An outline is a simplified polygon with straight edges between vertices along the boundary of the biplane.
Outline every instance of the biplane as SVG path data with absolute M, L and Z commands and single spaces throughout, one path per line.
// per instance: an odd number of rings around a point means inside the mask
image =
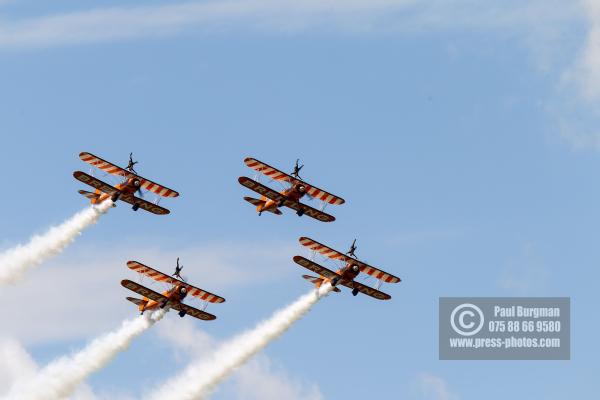
M 401 279 L 391 274 L 380 270 L 364 262 L 358 260 L 355 254 L 356 248 L 356 239 L 353 243 L 349 251 L 344 254 L 312 239 L 305 237 L 299 237 L 300 244 L 308 248 L 315 253 L 320 253 L 321 255 L 341 263 L 341 267 L 335 271 L 335 272 L 313 261 L 300 256 L 293 257 L 294 262 L 301 266 L 319 274 L 319 277 L 303 275 L 303 278 L 314 284 L 318 288 L 325 283 L 329 283 L 333 286 L 333 290 L 338 292 L 342 291 L 336 285 L 341 285 L 350 288 L 355 297 L 359 292 L 380 300 L 390 300 L 391 296 L 378 290 L 382 283 L 399 283 Z M 357 282 L 356 279 L 361 272 L 364 273 L 377 280 L 376 288 Z
M 303 166 L 299 166 L 297 160 L 294 170 L 291 174 L 287 174 L 279 170 L 253 158 L 247 158 L 243 161 L 249 167 L 273 180 L 278 181 L 284 185 L 284 189 L 279 192 L 268 187 L 259 182 L 257 173 L 256 179 L 251 179 L 247 177 L 240 177 L 238 180 L 240 184 L 252 190 L 261 195 L 260 199 L 249 197 L 244 197 L 244 200 L 255 206 L 259 215 L 266 211 L 278 215 L 282 214 L 280 207 L 285 206 L 294 210 L 298 216 L 306 215 L 323 222 L 332 222 L 336 218 L 323 211 L 328 204 L 336 205 L 340 205 L 344 203 L 344 199 L 329 193 L 306 182 L 298 175 Z M 322 202 L 321 208 L 317 209 L 300 202 L 304 195 L 310 199 L 316 199 Z
M 142 177 L 138 175 L 134 168 L 138 161 L 133 161 L 131 152 L 127 168 L 122 168 L 100 158 L 90 153 L 83 152 L 79 154 L 80 159 L 100 169 L 106 173 L 112 175 L 119 177 L 122 181 L 114 186 L 103 181 L 89 174 L 80 171 L 76 171 L 72 174 L 76 179 L 94 188 L 94 192 L 79 190 L 80 194 L 89 199 L 92 204 L 99 204 L 105 200 L 110 199 L 114 202 L 121 200 L 131 204 L 134 211 L 140 209 L 159 215 L 169 214 L 169 210 L 158 205 L 161 197 L 177 197 L 180 193 Z M 143 190 L 151 192 L 157 195 L 156 199 L 153 203 L 143 199 L 144 194 Z M 139 198 L 134 194 L 139 193 Z
M 179 259 L 177 259 L 177 265 L 173 276 L 169 276 L 163 273 L 136 261 L 127 261 L 127 267 L 143 276 L 148 277 L 157 282 L 162 282 L 169 286 L 162 294 L 130 280 L 122 280 L 120 285 L 142 296 L 142 299 L 130 297 L 125 298 L 136 305 L 141 314 L 149 310 L 165 309 L 166 308 L 178 311 L 178 315 L 182 317 L 189 315 L 199 319 L 207 321 L 216 319 L 216 316 L 205 311 L 206 307 L 209 303 L 221 303 L 226 302 L 224 298 L 189 284 L 181 277 L 180 273 L 183 266 L 179 267 Z M 191 296 L 204 302 L 202 310 L 192 307 L 182 302 L 187 296 Z M 177 280 L 174 276 L 181 278 Z

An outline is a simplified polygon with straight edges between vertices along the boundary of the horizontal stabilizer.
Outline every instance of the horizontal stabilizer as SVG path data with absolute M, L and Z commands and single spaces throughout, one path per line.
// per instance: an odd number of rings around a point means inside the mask
M 303 275 L 302 277 L 315 285 L 320 284 L 323 282 L 323 278 L 319 278 L 307 275 Z M 333 287 L 333 291 L 337 292 L 341 292 L 341 290 L 339 288 L 335 287 Z
M 261 200 L 250 197 L 244 197 L 244 201 L 245 200 L 253 205 L 257 207 L 266 203 L 264 200 Z M 283 213 L 278 209 L 269 209 L 264 211 L 272 212 L 277 215 L 282 215 Z
M 302 277 L 306 280 L 310 281 L 311 283 L 315 283 L 315 284 L 323 280 L 324 279 L 308 275 L 302 275 Z
M 148 302 L 141 299 L 130 297 L 126 297 L 127 300 L 133 303 L 137 306 L 139 306 L 146 303 Z
M 97 200 L 100 195 L 96 193 L 88 192 L 90 191 L 79 190 L 78 193 L 91 200 Z

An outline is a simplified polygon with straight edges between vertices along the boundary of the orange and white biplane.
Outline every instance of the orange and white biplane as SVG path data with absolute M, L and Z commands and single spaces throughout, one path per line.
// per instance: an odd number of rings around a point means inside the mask
M 379 300 L 390 300 L 391 296 L 378 290 L 382 283 L 397 283 L 401 281 L 400 278 L 371 266 L 357 259 L 354 253 L 356 249 L 356 239 L 352 244 L 350 250 L 345 254 L 333 249 L 307 237 L 301 237 L 299 240 L 302 245 L 307 247 L 314 252 L 331 259 L 341 262 L 342 266 L 335 272 L 312 261 L 301 256 L 292 257 L 295 263 L 320 275 L 316 277 L 303 274 L 303 278 L 311 282 L 318 288 L 325 283 L 330 283 L 336 292 L 340 292 L 340 288 L 336 287 L 339 284 L 352 289 L 352 294 L 355 296 L 360 292 Z M 378 280 L 375 288 L 359 283 L 354 279 L 362 272 Z
M 168 214 L 170 211 L 158 205 L 160 197 L 178 197 L 179 193 L 164 186 L 160 185 L 138 175 L 133 167 L 138 162 L 132 161 L 132 154 L 130 154 L 129 164 L 126 168 L 122 168 L 100 158 L 90 153 L 82 152 L 79 156 L 82 160 L 102 170 L 108 174 L 115 175 L 123 180 L 114 186 L 104 182 L 90 175 L 80 171 L 76 171 L 72 174 L 76 179 L 94 188 L 94 192 L 80 190 L 79 193 L 89 199 L 92 204 L 98 204 L 109 198 L 114 202 L 121 200 L 131 204 L 134 211 L 140 209 L 159 215 Z M 142 199 L 143 193 L 142 189 L 152 192 L 158 196 L 155 202 L 150 202 Z M 140 198 L 135 196 L 136 192 L 140 194 Z
M 122 286 L 143 296 L 143 299 L 129 297 L 125 298 L 137 306 L 142 315 L 145 311 L 161 309 L 167 308 L 177 310 L 180 317 L 187 315 L 206 321 L 216 319 L 216 316 L 204 311 L 208 303 L 223 303 L 226 299 L 188 284 L 179 274 L 182 267 L 179 267 L 179 258 L 175 272 L 172 277 L 136 261 L 128 261 L 126 266 L 130 269 L 144 276 L 149 277 L 158 282 L 162 282 L 171 286 L 161 294 L 155 291 L 130 280 L 121 280 Z M 188 295 L 197 298 L 204 302 L 204 306 L 201 311 L 182 302 Z M 182 279 L 175 279 L 176 276 Z
M 280 207 L 285 206 L 295 210 L 298 216 L 306 215 L 323 222 L 332 222 L 336 218 L 323 211 L 328 204 L 339 205 L 345 203 L 344 199 L 329 193 L 310 184 L 304 181 L 300 178 L 299 173 L 303 166 L 298 166 L 298 159 L 296 163 L 294 170 L 290 175 L 253 158 L 247 158 L 243 161 L 249 167 L 273 180 L 284 183 L 286 187 L 282 191 L 278 192 L 262 184 L 258 180 L 258 173 L 255 180 L 245 177 L 240 177 L 238 180 L 240 184 L 256 192 L 261 195 L 261 199 L 257 199 L 250 197 L 244 197 L 245 200 L 255 206 L 259 216 L 265 211 L 273 213 L 277 215 L 281 215 Z M 306 195 L 309 199 L 313 198 L 322 201 L 322 206 L 320 210 L 314 208 L 300 202 L 300 199 Z

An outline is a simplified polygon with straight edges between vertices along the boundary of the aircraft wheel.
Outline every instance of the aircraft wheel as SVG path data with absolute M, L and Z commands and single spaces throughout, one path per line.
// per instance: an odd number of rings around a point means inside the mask
M 355 296 L 359 293 L 359 290 L 355 288 L 352 290 L 352 295 Z
M 111 196 L 111 200 L 114 202 L 115 202 L 119 199 L 120 195 L 120 194 L 121 193 L 117 192 L 115 193 Z
M 182 311 L 179 311 L 178 315 L 182 318 L 187 314 L 185 310 L 180 310 Z
M 302 209 L 299 210 L 295 213 L 300 217 L 304 215 L 304 210 Z
M 140 205 L 140 204 L 137 203 L 133 205 L 132 208 L 133 211 L 137 211 L 139 209 Z

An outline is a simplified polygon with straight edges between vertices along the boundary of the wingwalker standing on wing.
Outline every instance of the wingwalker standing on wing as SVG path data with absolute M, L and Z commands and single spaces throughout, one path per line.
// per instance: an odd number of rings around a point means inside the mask
M 155 183 L 138 175 L 134 168 L 138 161 L 133 161 L 132 156 L 130 152 L 128 164 L 126 168 L 122 168 L 100 158 L 90 153 L 82 152 L 79 156 L 82 160 L 110 174 L 120 177 L 124 180 L 115 186 L 110 185 L 92 176 L 80 171 L 76 171 L 72 174 L 76 179 L 96 189 L 93 193 L 88 191 L 80 190 L 79 193 L 88 198 L 92 204 L 98 204 L 105 200 L 110 198 L 113 202 L 120 200 L 124 201 L 132 205 L 132 209 L 136 211 L 140 208 L 149 212 L 160 215 L 168 214 L 170 211 L 158 205 L 160 198 L 159 196 L 154 203 L 149 202 L 143 199 L 143 189 L 150 191 L 161 197 L 178 197 L 179 193 L 164 186 Z M 134 195 L 139 192 L 140 198 Z
M 180 279 L 176 279 L 136 261 L 127 261 L 127 267 L 143 276 L 149 277 L 158 282 L 164 282 L 171 287 L 161 294 L 137 283 L 130 280 L 122 280 L 120 285 L 143 296 L 143 299 L 129 297 L 125 298 L 138 306 L 138 309 L 143 315 L 144 311 L 168 308 L 177 310 L 180 317 L 187 315 L 203 320 L 213 320 L 217 317 L 204 311 L 208 303 L 223 303 L 226 299 L 188 284 L 184 281 L 186 280 L 181 277 L 180 273 L 183 266 L 179 267 L 179 259 L 178 257 L 176 269 L 173 275 Z M 203 310 L 200 310 L 183 303 L 183 301 L 188 295 L 192 296 L 204 302 Z
M 328 204 L 337 205 L 343 204 L 345 201 L 341 198 L 324 191 L 304 181 L 300 178 L 299 173 L 303 166 L 298 165 L 299 160 L 297 160 L 293 172 L 289 175 L 279 170 L 253 158 L 246 158 L 244 161 L 247 166 L 265 175 L 273 180 L 287 183 L 290 187 L 278 192 L 262 184 L 255 180 L 245 177 L 240 177 L 238 180 L 240 184 L 256 192 L 261 195 L 261 199 L 257 199 L 250 197 L 244 197 L 244 199 L 255 206 L 259 215 L 266 211 L 279 215 L 282 214 L 280 207 L 285 206 L 295 210 L 298 216 L 306 215 L 323 222 L 332 222 L 336 218 L 323 212 L 323 211 Z M 300 202 L 305 195 L 310 198 L 314 198 L 323 202 L 322 209 L 318 210 Z
M 378 290 L 383 282 L 390 283 L 396 283 L 402 281 L 398 277 L 378 269 L 358 260 L 355 255 L 356 247 L 356 238 L 353 242 L 349 251 L 344 254 L 307 237 L 300 237 L 299 240 L 302 245 L 307 247 L 311 250 L 331 259 L 340 261 L 344 265 L 335 272 L 301 256 L 297 256 L 293 257 L 294 262 L 301 266 L 319 274 L 320 278 L 307 275 L 303 275 L 303 278 L 311 282 L 318 288 L 324 283 L 328 282 L 334 287 L 334 291 L 340 292 L 340 288 L 335 287 L 339 284 L 352 289 L 352 293 L 355 297 L 359 292 L 380 300 L 390 300 L 391 296 Z M 359 283 L 355 279 L 361 271 L 377 279 L 378 283 L 375 288 Z

